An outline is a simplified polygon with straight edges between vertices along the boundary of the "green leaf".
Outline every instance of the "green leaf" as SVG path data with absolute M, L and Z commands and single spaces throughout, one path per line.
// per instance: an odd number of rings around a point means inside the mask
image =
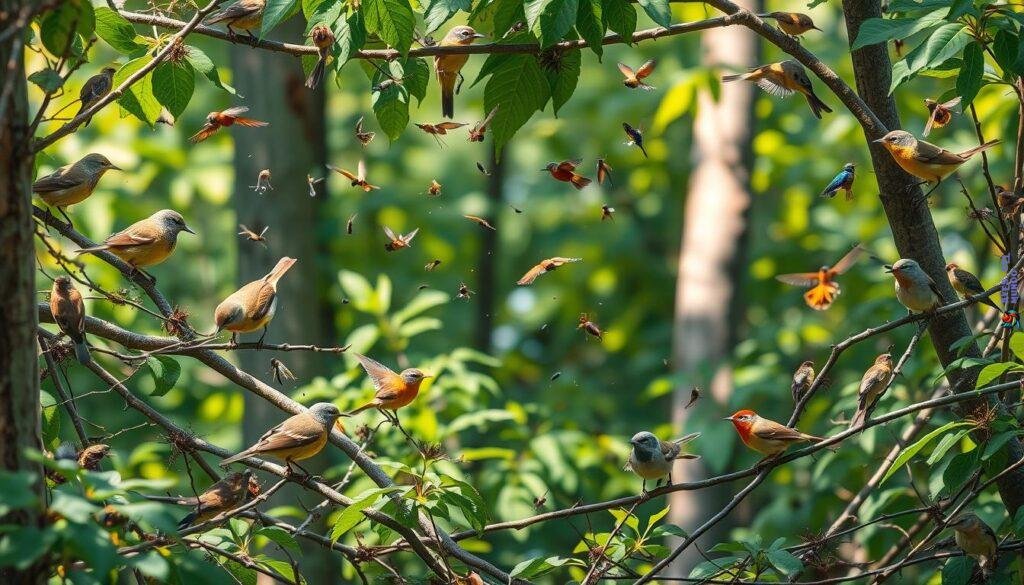
M 365 0 L 361 6 L 367 32 L 375 34 L 391 47 L 403 54 L 407 53 L 412 41 L 415 19 L 410 5 L 405 0 Z
M 653 21 L 661 26 L 666 28 L 671 25 L 671 13 L 669 0 L 638 0 L 638 2 L 647 14 Z
M 46 68 L 29 74 L 27 79 L 45 92 L 50 93 L 54 92 L 61 86 L 62 82 L 61 76 L 52 68 Z
M 145 46 L 135 41 L 137 34 L 132 24 L 116 12 L 105 6 L 95 8 L 96 25 L 95 34 L 121 55 L 130 55 L 145 48 Z
M 274 526 L 267 526 L 257 530 L 256 535 L 265 537 L 272 541 L 284 549 L 294 554 L 301 555 L 301 548 L 293 536 L 281 528 Z
M 531 579 L 540 576 L 549 572 L 555 568 L 569 564 L 581 566 L 582 562 L 572 558 L 555 557 L 539 558 L 524 561 L 519 563 L 510 571 L 509 576 L 524 579 Z
M 578 0 L 528 0 L 525 5 L 525 14 L 529 28 L 539 38 L 542 49 L 550 46 L 562 40 L 563 36 L 574 26 L 578 9 Z
M 981 45 L 975 42 L 966 47 L 963 54 L 963 63 L 956 81 L 956 90 L 958 95 L 962 96 L 962 107 L 966 109 L 973 101 L 981 87 L 984 68 L 983 50 Z
M 458 11 L 470 12 L 471 8 L 471 0 L 430 0 L 428 5 L 424 14 L 425 32 L 429 34 L 436 30 L 445 22 L 449 19 Z
M 382 130 L 388 137 L 391 142 L 396 141 L 407 126 L 409 121 L 409 105 L 407 95 L 401 86 L 396 84 L 378 92 L 373 93 L 372 103 L 375 116 Z
M 394 323 L 400 324 L 430 309 L 448 302 L 450 298 L 448 294 L 440 291 L 427 289 L 421 292 L 404 306 L 393 314 L 392 319 Z
M 195 71 L 188 61 L 184 60 L 179 63 L 165 62 L 157 66 L 152 75 L 153 91 L 157 100 L 176 118 L 183 113 L 191 98 L 194 90 L 194 83 Z
M 57 534 L 51 527 L 43 530 L 30 526 L 22 526 L 17 530 L 4 534 L 0 539 L 0 566 L 12 567 L 23 570 L 29 567 L 57 541 Z
M 956 422 L 955 421 L 946 424 L 932 431 L 917 441 L 906 448 L 900 453 L 884 476 L 879 485 L 883 484 L 905 464 L 936 438 L 941 435 L 952 429 L 971 425 L 973 423 L 965 422 Z
M 581 68 L 581 50 L 575 49 L 562 53 L 558 61 L 556 71 L 546 70 L 550 87 L 553 110 L 556 117 L 560 109 L 571 97 L 577 85 Z
M 978 375 L 975 388 L 978 389 L 986 386 L 1007 372 L 1014 371 L 1020 371 L 1024 370 L 1024 366 L 1010 362 L 1000 362 L 985 366 Z
M 401 337 L 410 338 L 428 331 L 441 330 L 443 327 L 443 322 L 439 319 L 431 317 L 421 317 L 410 320 L 402 325 L 398 331 Z
M 40 390 L 40 402 L 42 417 L 42 425 L 41 432 L 44 445 L 51 448 L 55 448 L 60 442 L 60 410 L 56 407 L 57 402 L 53 395 L 48 392 Z M 1 517 L 4 511 L 0 511 Z
M 1006 30 L 1001 29 L 996 32 L 994 40 L 991 46 L 996 62 L 1002 70 L 1004 78 L 1008 78 L 1017 73 L 1016 65 L 1017 57 L 1019 50 L 1019 36 Z
M 962 429 L 956 432 L 944 435 L 925 462 L 929 465 L 934 465 L 944 457 L 948 450 L 958 443 L 969 431 L 969 429 Z
M 38 476 L 30 472 L 13 472 L 0 470 L 0 494 L 4 494 L 0 502 L 0 515 L 4 515 L 11 510 L 21 509 L 36 508 L 40 505 L 40 500 L 33 488 Z
M 962 23 L 955 22 L 942 25 L 930 34 L 924 42 L 908 54 L 906 60 L 911 74 L 915 74 L 922 70 L 936 67 L 951 58 L 957 55 L 973 40 Z
M 526 123 L 535 111 L 542 110 L 549 97 L 550 87 L 534 55 L 512 55 L 494 70 L 486 84 L 484 93 L 485 111 L 489 112 L 499 107 L 491 126 L 495 148 L 499 153 L 520 127 Z
M 412 58 L 403 64 L 404 73 L 403 84 L 409 93 L 411 95 L 417 99 L 417 103 L 420 104 L 426 95 L 430 77 L 430 68 L 427 62 L 424 58 Z
M 637 21 L 636 11 L 628 0 L 602 0 L 602 18 L 607 29 L 609 29 L 619 34 L 623 37 L 631 40 L 636 29 Z
M 185 58 L 194 69 L 203 75 L 216 86 L 234 95 L 235 91 L 231 86 L 222 83 L 215 65 L 209 57 L 201 50 L 196 47 L 190 45 L 186 45 L 186 54 Z
M 298 12 L 301 7 L 298 0 L 266 0 L 259 36 L 261 39 L 266 37 L 270 31 L 284 21 Z
M 363 510 L 373 505 L 384 494 L 399 490 L 400 488 L 396 486 L 392 486 L 387 488 L 374 488 L 366 491 L 354 498 L 352 502 L 338 517 L 331 531 L 331 541 L 335 542 L 348 531 L 355 527 L 364 517 Z
M 987 460 L 996 453 L 1007 443 L 1023 431 L 1016 429 L 1014 430 L 1004 431 L 989 438 L 984 447 L 982 456 L 982 460 Z
M 586 40 L 590 49 L 597 55 L 600 60 L 603 55 L 603 47 L 602 42 L 606 29 L 602 17 L 602 5 L 601 0 L 579 0 L 576 21 L 576 29 L 582 39 Z
M 950 558 L 943 566 L 941 573 L 941 581 L 942 585 L 967 585 L 973 572 L 973 566 L 974 562 L 970 557 L 962 556 Z
M 937 11 L 920 18 L 896 18 L 892 19 L 880 18 L 871 18 L 864 21 L 861 25 L 856 40 L 853 44 L 851 50 L 856 50 L 863 47 L 898 39 L 905 39 L 912 35 L 945 22 L 941 11 Z
M 179 378 L 181 373 L 181 365 L 174 359 L 167 356 L 158 355 L 152 357 L 145 362 L 142 367 L 148 371 L 154 380 L 155 387 L 150 396 L 162 396 L 173 389 Z
M 336 38 L 335 49 L 336 69 L 339 70 L 344 65 L 362 48 L 366 41 L 366 33 L 362 12 L 355 12 L 346 19 L 340 18 L 334 22 L 333 32 Z
M 978 450 L 976 449 L 966 453 L 961 453 L 952 458 L 949 464 L 943 472 L 943 485 L 947 493 L 951 494 L 957 490 L 975 471 L 978 465 Z
M 89 521 L 93 514 L 99 510 L 100 508 L 82 497 L 68 492 L 62 489 L 53 490 L 50 509 L 69 521 L 77 523 L 85 523 Z
M 362 275 L 356 272 L 348 270 L 341 270 L 338 275 L 339 282 L 351 301 L 362 311 L 364 306 L 368 307 L 368 303 L 372 302 L 373 293 L 373 289 L 368 280 Z
M 774 567 L 787 576 L 797 574 L 803 570 L 803 565 L 801 561 L 789 552 L 781 549 L 767 549 L 765 553 L 769 561 Z
M 521 22 L 525 23 L 526 19 L 524 7 L 524 3 L 520 0 L 495 0 L 495 5 L 493 18 L 494 38 L 501 38 L 516 24 Z M 503 39 L 508 42 L 511 39 Z
M 70 54 L 77 55 L 81 54 L 81 45 L 75 43 L 77 35 L 87 38 L 91 36 L 95 29 L 95 17 L 91 4 L 85 0 L 67 0 L 58 4 L 56 8 L 45 13 L 39 21 L 40 40 L 48 52 L 55 57 L 63 56 L 66 51 Z
M 1020 359 L 1024 359 L 1024 335 L 1013 335 L 1009 342 L 1009 347 L 1012 352 Z
M 153 94 L 152 76 L 148 74 L 128 88 L 118 100 L 118 104 L 125 110 L 152 127 L 161 112 L 161 106 Z M 128 62 L 114 74 L 113 84 L 116 88 L 129 77 L 142 68 L 151 61 L 150 57 L 146 56 Z
M 331 28 L 339 18 L 346 3 L 335 0 L 303 0 L 302 7 L 307 22 L 305 32 L 307 36 L 312 28 L 318 25 L 325 25 Z

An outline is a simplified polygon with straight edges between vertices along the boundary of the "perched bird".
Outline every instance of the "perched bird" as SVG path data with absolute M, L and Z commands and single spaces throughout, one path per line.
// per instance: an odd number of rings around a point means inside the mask
M 222 127 L 229 127 L 235 124 L 248 127 L 265 127 L 270 123 L 242 116 L 241 114 L 248 112 L 250 108 L 243 106 L 238 106 L 221 111 L 210 112 L 207 117 L 204 125 L 197 133 L 190 137 L 190 142 L 197 143 L 205 140 L 215 133 Z
M 816 272 L 782 274 L 775 277 L 778 281 L 795 286 L 810 287 L 804 295 L 805 303 L 814 310 L 827 310 L 841 292 L 840 284 L 834 279 L 850 269 L 856 262 L 864 251 L 860 245 L 856 245 L 832 266 L 823 266 Z
M 591 183 L 591 179 L 585 177 L 575 171 L 583 159 L 571 159 L 559 163 L 553 162 L 549 162 L 541 172 L 546 171 L 555 179 L 562 182 L 570 182 L 578 191 Z
M 88 446 L 81 450 L 76 449 L 74 445 L 69 443 L 60 444 L 52 455 L 52 459 L 59 461 L 64 460 L 74 460 L 79 468 L 88 471 L 99 471 L 100 462 L 110 453 L 110 446 L 106 444 L 96 444 Z M 46 469 L 45 474 L 56 486 L 66 483 L 67 479 L 63 474 L 51 469 Z
M 472 142 L 481 142 L 484 140 L 487 127 L 491 122 L 500 107 L 496 105 L 487 115 L 484 119 L 472 127 L 469 131 L 468 141 Z
M 344 176 L 350 181 L 350 185 L 354 187 L 358 187 L 362 188 L 364 192 L 368 192 L 379 189 L 380 187 L 369 183 L 366 178 L 366 166 L 364 160 L 359 160 L 357 168 L 357 173 L 354 174 L 347 170 L 327 164 L 327 168 Z
M 606 181 L 610 181 L 612 168 L 608 164 L 604 158 L 599 158 L 597 161 L 597 179 L 599 184 L 603 185 Z
M 928 137 L 932 128 L 941 128 L 947 125 L 952 119 L 954 113 L 953 108 L 960 104 L 962 98 L 958 96 L 953 99 L 943 103 L 940 103 L 935 100 L 925 98 L 925 104 L 929 112 L 929 117 L 922 135 Z
M 798 403 L 803 396 L 809 391 L 815 378 L 814 362 L 810 361 L 802 362 L 793 375 L 791 386 L 791 390 L 794 403 Z
M 335 37 L 328 26 L 321 24 L 312 28 L 309 35 L 313 44 L 318 50 L 318 59 L 306 80 L 305 86 L 310 89 L 314 89 L 318 87 L 324 76 L 327 61 L 331 54 L 331 49 L 335 42 Z
M 416 368 L 405 369 L 401 373 L 397 373 L 375 360 L 361 354 L 354 354 L 371 380 L 375 389 L 374 398 L 365 404 L 343 415 L 347 417 L 354 415 L 371 408 L 375 408 L 379 410 L 389 419 L 397 420 L 397 410 L 411 403 L 418 395 L 422 380 L 433 377 Z
M 618 68 L 624 77 L 623 84 L 627 87 L 633 89 L 641 89 L 647 91 L 655 90 L 655 88 L 641 81 L 649 76 L 654 71 L 656 64 L 656 60 L 652 59 L 647 61 L 634 71 L 633 69 L 621 62 L 617 63 Z
M 108 237 L 101 245 L 78 250 L 78 254 L 107 250 L 141 272 L 141 268 L 161 263 L 174 251 L 179 233 L 183 231 L 192 234 L 196 233 L 187 226 L 181 214 L 173 210 L 165 209 L 155 213 L 149 217 L 133 224 L 127 228 Z M 154 281 L 153 276 L 146 274 Z
M 267 327 L 274 316 L 277 306 L 277 284 L 281 277 L 295 264 L 296 260 L 289 257 L 282 257 L 268 275 L 245 285 L 222 301 L 215 309 L 215 321 L 218 333 L 226 329 L 232 332 L 231 342 L 236 343 L 238 333 L 251 332 L 261 328 L 263 332 L 257 344 L 262 343 L 267 331 Z
M 801 35 L 811 29 L 821 31 L 807 14 L 790 12 L 781 12 L 777 11 L 765 14 L 757 14 L 761 18 L 770 18 L 775 20 L 779 28 L 785 33 L 794 37 Z
M 80 91 L 79 98 L 81 105 L 76 117 L 91 107 L 98 102 L 110 92 L 113 87 L 113 77 L 116 71 L 114 67 L 107 67 L 102 69 L 100 73 L 91 77 L 85 82 Z M 88 117 L 82 126 L 87 127 L 91 122 L 92 116 Z
M 822 112 L 833 112 L 830 108 L 815 95 L 811 82 L 803 66 L 795 60 L 787 60 L 755 68 L 744 74 L 722 76 L 723 83 L 738 80 L 745 80 L 754 82 L 760 88 L 770 94 L 779 97 L 786 97 L 796 92 L 804 94 L 815 116 L 820 119 Z
M 975 275 L 968 271 L 961 268 L 955 263 L 947 263 L 946 270 L 949 282 L 955 291 L 964 299 L 984 293 L 986 289 Z M 981 297 L 980 302 L 984 303 L 1002 313 L 1000 308 L 988 297 Z
M 893 377 L 894 366 L 891 354 L 887 352 L 877 356 L 872 366 L 863 374 L 858 393 L 858 405 L 857 410 L 848 428 L 853 428 L 862 424 L 872 413 L 881 397 L 887 389 Z
M 997 139 L 958 153 L 954 153 L 930 143 L 918 139 L 908 132 L 901 130 L 893 130 L 873 142 L 881 144 L 893 157 L 899 166 L 912 175 L 926 181 L 938 183 L 947 176 L 954 172 L 974 155 L 989 149 L 1001 142 Z
M 180 505 L 194 506 L 195 510 L 181 519 L 178 525 L 178 531 L 183 530 L 191 526 L 209 521 L 222 513 L 230 511 L 245 502 L 249 493 L 250 481 L 252 477 L 252 471 L 248 469 L 242 472 L 235 472 L 225 476 L 197 497 L 184 498 L 176 502 Z
M 235 35 L 234 29 L 244 30 L 252 37 L 252 30 L 259 29 L 262 25 L 262 21 L 266 0 L 240 0 L 211 15 L 205 24 L 210 25 L 225 22 L 228 34 Z
M 389 240 L 385 245 L 386 251 L 391 252 L 399 250 L 399 249 L 411 247 L 411 241 L 417 234 L 420 228 L 417 228 L 410 232 L 403 235 L 394 233 L 388 226 L 383 226 L 384 231 Z
M 541 275 L 554 270 L 559 267 L 568 263 L 581 262 L 582 258 L 553 257 L 548 259 L 543 260 L 530 269 L 517 281 L 517 285 L 530 285 Z
M 979 518 L 975 513 L 965 512 L 960 514 L 949 523 L 949 527 L 953 529 L 955 542 L 965 554 L 975 559 L 986 576 L 994 570 L 997 564 L 998 539 L 993 529 Z
M 854 163 L 846 163 L 841 171 L 835 176 L 822 193 L 821 197 L 832 198 L 841 190 L 845 191 L 845 198 L 848 202 L 853 199 L 852 189 L 855 178 L 855 167 Z
M 630 441 L 632 448 L 624 470 L 630 470 L 643 479 L 643 493 L 647 494 L 646 481 L 650 479 L 657 480 L 655 488 L 662 478 L 668 478 L 668 483 L 671 483 L 671 473 L 676 459 L 699 459 L 698 455 L 681 452 L 682 446 L 699 437 L 700 433 L 691 433 L 670 442 L 659 440 L 653 433 L 646 431 L 642 431 L 635 434 Z
M 63 166 L 51 173 L 36 180 L 32 186 L 32 191 L 37 194 L 47 205 L 54 207 L 61 213 L 71 227 L 71 221 L 64 209 L 74 204 L 79 203 L 91 196 L 101 177 L 109 170 L 122 170 L 110 162 L 103 154 L 91 153 L 72 164 Z
M 457 80 L 461 76 L 460 71 L 468 60 L 469 54 L 453 54 L 449 55 L 439 55 L 434 58 L 438 81 L 441 88 L 442 116 L 451 119 L 454 115 L 454 98 Z M 440 46 L 466 46 L 471 44 L 477 39 L 486 36 L 478 33 L 470 26 L 461 25 L 452 28 L 439 43 Z
M 354 131 L 354 135 L 363 147 L 367 146 L 372 141 L 375 136 L 374 132 L 365 131 L 363 128 L 363 122 L 364 118 L 360 117 L 356 124 Z
M 935 283 L 916 261 L 909 259 L 901 259 L 891 265 L 886 265 L 884 269 L 895 277 L 895 287 L 897 299 L 912 313 L 930 311 L 942 304 L 942 299 Z
M 313 405 L 308 409 L 287 419 L 264 434 L 255 444 L 241 452 L 220 462 L 220 466 L 224 467 L 250 456 L 273 456 L 285 462 L 289 472 L 293 472 L 291 465 L 294 463 L 301 469 L 296 462 L 313 456 L 320 452 L 327 442 L 331 431 L 341 414 L 337 406 L 327 402 L 320 402 Z
M 773 457 L 781 454 L 793 443 L 805 441 L 823 441 L 823 438 L 806 434 L 771 420 L 762 418 L 755 411 L 743 409 L 724 419 L 731 421 L 744 444 L 748 447 L 769 457 Z
M 644 146 L 642 132 L 639 128 L 635 128 L 627 123 L 623 122 L 622 126 L 628 138 L 627 145 L 635 145 L 640 149 L 647 159 L 648 155 Z
M 88 364 L 91 360 L 85 337 L 85 309 L 83 300 L 81 295 L 68 276 L 60 276 L 54 280 L 50 297 L 50 310 L 55 322 L 61 331 L 69 337 L 73 343 L 76 357 L 81 364 Z

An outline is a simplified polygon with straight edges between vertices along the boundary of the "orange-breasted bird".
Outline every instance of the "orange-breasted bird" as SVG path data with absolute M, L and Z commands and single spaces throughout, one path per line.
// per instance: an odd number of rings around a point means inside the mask
M 312 457 L 321 451 L 327 442 L 331 431 L 341 414 L 337 406 L 327 402 L 321 402 L 313 405 L 306 410 L 289 418 L 266 432 L 255 444 L 239 453 L 220 462 L 220 467 L 226 467 L 232 463 L 251 456 L 272 456 L 285 462 L 289 472 L 293 471 L 291 465 L 294 463 L 301 469 L 296 462 Z
M 554 270 L 559 267 L 568 263 L 581 262 L 582 258 L 553 257 L 541 261 L 530 269 L 517 281 L 517 285 L 530 285 L 541 275 Z
M 295 264 L 296 260 L 289 257 L 282 257 L 268 274 L 262 278 L 246 284 L 226 298 L 216 307 L 214 316 L 218 334 L 222 330 L 232 331 L 231 343 L 236 343 L 238 333 L 250 332 L 262 328 L 263 332 L 257 343 L 262 343 L 269 324 L 276 312 L 278 298 L 277 293 L 277 284 L 281 277 Z
M 417 235 L 419 228 L 417 228 L 410 232 L 405 234 L 397 234 L 387 226 L 383 226 L 384 231 L 389 240 L 385 245 L 386 251 L 391 252 L 410 247 L 412 239 Z
M 560 162 L 561 163 L 549 162 L 542 171 L 547 171 L 555 179 L 562 182 L 570 182 L 578 191 L 593 182 L 590 179 L 574 171 L 582 161 L 582 159 L 573 159 Z
M 744 444 L 748 447 L 769 457 L 778 456 L 794 443 L 806 441 L 823 442 L 823 438 L 803 433 L 772 420 L 762 418 L 753 410 L 743 409 L 724 419 L 731 421 Z
M 745 74 L 727 75 L 723 76 L 722 81 L 727 82 L 738 80 L 752 81 L 763 90 L 772 95 L 779 97 L 786 97 L 796 92 L 803 94 L 806 98 L 815 116 L 820 119 L 823 112 L 832 113 L 831 109 L 815 95 L 811 82 L 803 66 L 795 60 L 787 60 L 754 68 Z
M 321 24 L 311 28 L 309 36 L 313 44 L 318 50 L 318 59 L 306 80 L 305 85 L 307 88 L 314 89 L 318 87 L 324 76 L 327 61 L 331 54 L 331 49 L 335 42 L 335 37 L 328 26 Z
M 450 119 L 454 117 L 454 98 L 457 80 L 461 76 L 460 71 L 468 60 L 469 54 L 452 54 L 435 56 L 435 67 L 438 80 L 441 90 L 442 116 Z M 452 28 L 439 43 L 440 46 L 466 46 L 471 44 L 477 39 L 482 38 L 486 35 L 478 33 L 470 26 L 461 25 Z
M 81 105 L 76 116 L 80 114 L 95 104 L 109 93 L 113 87 L 113 77 L 116 71 L 113 67 L 107 67 L 102 69 L 100 73 L 93 76 L 88 79 L 80 90 L 79 97 Z M 91 123 L 92 115 L 84 122 L 83 126 L 87 126 Z
M 485 137 L 486 129 L 493 119 L 499 108 L 499 106 L 495 106 L 487 115 L 483 120 L 479 122 L 470 129 L 468 139 L 471 142 L 482 142 Z
M 964 299 L 984 293 L 986 289 L 980 282 L 977 276 L 967 270 L 960 268 L 958 264 L 950 262 L 946 266 L 946 270 L 949 282 L 956 292 Z M 984 303 L 998 311 L 1002 312 L 1000 308 L 988 297 L 982 297 L 980 302 Z
M 240 0 L 211 15 L 205 24 L 210 25 L 225 22 L 228 34 L 235 35 L 234 29 L 244 30 L 252 37 L 252 30 L 259 29 L 262 25 L 262 20 L 266 3 L 266 0 Z
M 411 403 L 418 395 L 422 380 L 433 377 L 416 368 L 405 369 L 401 373 L 397 373 L 380 363 L 362 354 L 353 354 L 357 359 L 371 380 L 375 389 L 374 398 L 365 404 L 343 415 L 347 417 L 372 408 L 378 409 L 388 418 L 397 420 L 397 415 L 394 411 Z
M 922 134 L 925 138 L 929 135 L 932 128 L 941 128 L 947 125 L 951 120 L 954 113 L 953 108 L 960 104 L 962 98 L 958 96 L 953 99 L 943 103 L 927 98 L 924 100 L 929 113 L 929 117 Z
M 61 276 L 54 279 L 50 297 L 50 310 L 55 322 L 61 331 L 69 337 L 73 344 L 77 360 L 82 364 L 88 364 L 91 360 L 85 336 L 85 310 L 83 298 L 68 276 Z
M 849 428 L 853 428 L 863 423 L 872 413 L 881 397 L 887 389 L 893 377 L 894 366 L 891 354 L 887 352 L 876 357 L 872 366 L 863 374 L 858 393 L 858 406 Z
M 71 221 L 65 211 L 67 207 L 81 202 L 88 198 L 94 191 L 101 177 L 109 170 L 121 170 L 102 154 L 96 153 L 90 153 L 72 164 L 63 166 L 52 173 L 36 180 L 32 186 L 32 191 L 37 194 L 47 205 L 54 207 L 61 213 L 71 227 Z
M 178 525 L 178 531 L 183 530 L 193 525 L 206 522 L 225 512 L 232 510 L 245 502 L 250 494 L 250 482 L 256 480 L 252 476 L 252 471 L 248 469 L 242 472 L 235 472 L 227 475 L 211 486 L 199 496 L 179 499 L 173 503 L 195 507 L 194 511 L 182 518 Z
M 142 268 L 158 264 L 166 260 L 175 249 L 179 233 L 183 231 L 192 234 L 196 234 L 185 222 L 180 213 L 167 208 L 131 225 L 127 228 L 108 237 L 101 245 L 78 250 L 76 254 L 91 253 L 107 250 L 141 272 L 145 273 Z M 150 274 L 146 276 L 155 280 Z
M 379 189 L 380 187 L 369 183 L 366 178 L 366 166 L 364 160 L 359 160 L 357 168 L 357 173 L 354 174 L 347 170 L 327 164 L 328 169 L 329 169 L 342 175 L 350 181 L 350 185 L 354 187 L 358 187 L 362 188 L 364 192 L 368 192 Z
M 996 139 L 958 153 L 952 152 L 927 142 L 918 139 L 908 132 L 901 130 L 892 130 L 884 136 L 873 141 L 882 145 L 893 157 L 899 166 L 912 175 L 926 181 L 938 183 L 947 176 L 954 172 L 974 155 L 989 149 L 1001 142 Z
M 190 137 L 190 142 L 197 143 L 205 140 L 218 131 L 221 127 L 229 127 L 235 124 L 248 127 L 264 127 L 270 124 L 267 122 L 242 116 L 241 114 L 248 112 L 250 108 L 243 106 L 238 106 L 221 111 L 210 112 L 203 127 L 197 133 Z
M 791 391 L 794 403 L 798 403 L 805 393 L 809 391 L 815 378 L 814 362 L 810 361 L 802 362 L 793 375 L 791 386 Z
M 764 14 L 757 14 L 761 18 L 770 18 L 775 20 L 778 26 L 784 33 L 795 37 L 811 30 L 817 30 L 822 31 L 813 22 L 809 15 L 801 13 L 776 11 Z
M 657 60 L 651 59 L 642 64 L 640 67 L 634 70 L 621 62 L 617 63 L 618 68 L 624 77 L 623 84 L 627 87 L 633 89 L 641 89 L 647 91 L 655 90 L 655 88 L 641 81 L 654 72 Z
M 700 459 L 697 455 L 682 452 L 682 446 L 699 437 L 701 433 L 692 433 L 671 441 L 661 441 L 652 432 L 642 431 L 635 434 L 630 440 L 632 447 L 628 460 L 623 469 L 632 471 L 643 480 L 642 492 L 646 493 L 646 480 L 653 479 L 659 481 L 663 478 L 668 478 L 668 483 L 671 483 L 671 474 L 675 461 L 681 459 Z
M 796 273 L 777 275 L 776 280 L 791 285 L 811 288 L 804 295 L 805 303 L 814 310 L 825 310 L 829 308 L 835 299 L 842 292 L 839 283 L 834 279 L 850 269 L 859 258 L 864 249 L 857 244 L 833 266 L 823 266 L 816 272 Z

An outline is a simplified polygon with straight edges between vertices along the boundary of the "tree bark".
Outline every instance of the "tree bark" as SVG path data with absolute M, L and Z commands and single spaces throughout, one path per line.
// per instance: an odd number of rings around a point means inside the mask
M 694 384 L 705 389 L 704 400 L 725 404 L 732 392 L 732 378 L 729 360 L 734 342 L 738 292 L 735 285 L 739 282 L 746 241 L 747 213 L 751 203 L 749 188 L 753 118 L 753 86 L 749 84 L 722 85 L 721 98 L 717 103 L 707 89 L 699 93 L 692 154 L 695 166 L 688 185 L 677 280 L 673 352 L 673 365 L 687 383 L 676 389 L 673 404 L 673 422 L 676 428 L 684 428 L 692 411 L 684 409 Z M 758 49 L 757 38 L 742 27 L 727 27 L 706 31 L 701 38 L 704 59 L 708 67 L 727 66 L 745 68 L 755 66 Z M 727 498 L 720 490 L 675 491 L 670 498 L 671 522 L 683 526 L 698 524 L 724 505 Z M 701 558 L 692 546 L 672 564 L 668 575 L 684 578 Z M 707 477 L 710 471 L 698 461 L 676 466 L 674 481 L 694 481 Z M 704 538 L 714 541 L 728 530 L 728 525 L 720 524 Z M 753 8 L 755 2 L 745 2 L 744 7 Z
M 0 459 L 3 470 L 13 472 L 31 471 L 37 475 L 36 490 L 42 510 L 44 489 L 41 466 L 25 458 L 27 449 L 41 450 L 39 382 L 36 338 L 36 307 L 34 237 L 31 204 L 33 157 L 29 149 L 30 142 L 26 79 L 24 68 L 22 35 L 14 34 L 0 45 L 0 66 L 4 67 L 0 80 L 0 111 L 6 112 L 0 120 L 0 264 L 3 268 L 3 276 L 0 280 L 0 298 L 5 303 L 0 315 Z M 38 563 L 23 570 L 10 567 L 0 570 L 0 582 L 33 584 L 45 582 L 45 566 Z M 0 518 L 0 522 L 39 527 L 42 519 L 38 511 L 19 511 Z M 23 0 L 0 0 L 0 14 L 7 14 L 9 23 L 29 5 Z

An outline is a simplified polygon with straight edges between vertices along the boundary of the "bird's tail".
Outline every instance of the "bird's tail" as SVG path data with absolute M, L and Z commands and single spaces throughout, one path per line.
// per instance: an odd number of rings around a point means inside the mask
M 281 258 L 272 270 L 266 277 L 266 281 L 270 283 L 276 283 L 298 260 L 286 256 Z
M 738 80 L 743 80 L 748 79 L 750 73 L 722 75 L 722 82 L 730 82 Z
M 353 410 L 343 414 L 340 416 L 347 417 L 353 416 L 368 409 L 373 408 L 377 406 L 373 401 L 371 401 Z
M 702 433 L 698 432 L 694 432 L 683 436 L 679 438 L 674 440 L 673 443 L 680 445 L 686 444 L 700 437 Z
M 312 89 L 316 89 L 321 82 L 324 76 L 326 63 L 326 59 L 322 58 L 318 59 L 310 74 L 306 80 L 305 87 Z
M 109 250 L 109 245 L 104 244 L 98 246 L 87 248 L 83 248 L 76 251 L 75 254 L 78 255 L 88 253 L 93 253 L 101 251 Z
M 1001 142 L 998 138 L 987 142 L 981 145 L 967 150 L 960 153 L 959 152 L 959 156 L 965 159 L 969 158 L 978 153 L 988 150 L 996 145 Z
M 233 456 L 227 458 L 223 460 L 219 463 L 220 467 L 226 467 L 231 464 L 251 456 L 251 454 L 247 449 Z
M 456 80 L 456 74 L 444 71 L 438 71 L 438 78 L 441 88 L 442 113 L 443 117 L 450 119 L 454 117 L 454 92 Z
M 816 96 L 813 92 L 805 94 L 814 115 L 819 119 L 823 118 L 821 112 L 831 113 L 833 110 Z
M 582 189 L 591 183 L 592 181 L 588 178 L 576 173 L 573 173 L 570 181 L 577 190 Z
M 640 149 L 646 158 L 649 158 L 648 154 L 643 144 L 637 144 L 637 145 Z
M 191 526 L 195 520 L 197 516 L 196 512 L 192 512 L 187 515 L 180 520 L 177 527 L 179 531 L 183 530 Z
M 90 353 L 84 337 L 82 339 L 74 343 L 74 347 L 77 360 L 83 365 L 87 365 L 92 361 Z

